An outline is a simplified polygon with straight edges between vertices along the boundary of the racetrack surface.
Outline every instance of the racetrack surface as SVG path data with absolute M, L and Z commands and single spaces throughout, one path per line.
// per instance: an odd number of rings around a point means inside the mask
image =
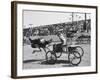
M 33 48 L 32 49 L 30 45 L 26 45 L 24 46 L 23 47 L 23 69 L 33 69 L 48 68 L 53 68 L 68 67 L 76 67 L 74 66 L 73 66 L 69 63 L 68 58 L 68 54 L 64 53 L 62 55 L 60 58 L 57 58 L 57 62 L 54 64 L 46 64 L 45 54 L 46 56 L 46 54 L 43 50 L 43 48 L 41 52 L 35 52 L 33 55 L 32 53 L 34 49 Z M 91 59 L 90 44 L 82 44 L 77 46 L 81 46 L 83 48 L 84 52 L 84 54 L 82 58 L 81 62 L 78 66 L 82 67 L 83 66 L 90 66 L 91 65 L 91 61 L 90 63 Z M 49 48 L 52 50 L 52 47 Z

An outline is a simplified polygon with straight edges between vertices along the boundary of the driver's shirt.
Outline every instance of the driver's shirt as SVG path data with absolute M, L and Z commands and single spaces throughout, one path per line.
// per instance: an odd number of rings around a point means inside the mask
M 63 34 L 60 34 L 60 37 L 63 41 L 63 45 L 66 45 L 66 40 Z

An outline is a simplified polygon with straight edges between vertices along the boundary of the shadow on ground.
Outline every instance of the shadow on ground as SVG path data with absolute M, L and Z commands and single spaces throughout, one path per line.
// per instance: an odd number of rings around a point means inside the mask
M 62 67 L 72 67 L 74 65 L 70 64 L 70 61 L 66 60 L 57 60 L 55 64 L 51 64 L 46 62 L 46 61 L 41 62 L 41 65 L 57 65 L 61 64 Z
M 65 60 L 57 60 L 56 63 L 50 63 L 52 64 L 48 63 L 46 62 L 48 61 L 41 59 L 37 59 L 39 60 L 33 59 L 29 60 L 24 60 L 23 63 L 31 63 L 38 62 L 35 64 L 46 65 L 57 65 L 61 64 L 62 67 L 75 67 L 69 62 L 71 61 Z
M 30 60 L 24 60 L 23 63 L 29 63 L 38 61 L 42 61 L 42 59 L 32 59 Z

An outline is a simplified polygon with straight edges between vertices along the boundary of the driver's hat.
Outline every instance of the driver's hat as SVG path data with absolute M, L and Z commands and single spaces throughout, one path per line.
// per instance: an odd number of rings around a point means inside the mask
M 63 30 L 63 29 L 59 29 L 58 32 L 64 31 Z

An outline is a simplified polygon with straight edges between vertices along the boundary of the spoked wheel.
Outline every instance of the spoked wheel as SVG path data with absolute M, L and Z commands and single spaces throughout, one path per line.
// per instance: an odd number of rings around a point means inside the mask
M 62 52 L 57 52 L 55 53 L 57 58 L 59 58 L 62 54 Z
M 83 51 L 82 47 L 78 46 L 77 45 L 75 51 L 79 52 L 80 56 L 82 57 L 84 54 L 84 49 Z
M 76 65 L 80 64 L 81 60 L 81 58 L 79 52 L 75 51 L 74 51 L 70 53 L 69 52 L 68 58 L 70 62 L 72 65 Z
M 62 48 L 62 50 L 58 52 L 55 53 L 57 58 L 61 57 L 62 53 L 62 51 L 65 52 L 67 52 L 67 48 L 66 45 L 64 45 L 60 48 Z
M 46 54 L 46 62 L 49 64 L 55 64 L 57 59 L 55 53 L 54 55 L 53 51 L 48 51 Z

